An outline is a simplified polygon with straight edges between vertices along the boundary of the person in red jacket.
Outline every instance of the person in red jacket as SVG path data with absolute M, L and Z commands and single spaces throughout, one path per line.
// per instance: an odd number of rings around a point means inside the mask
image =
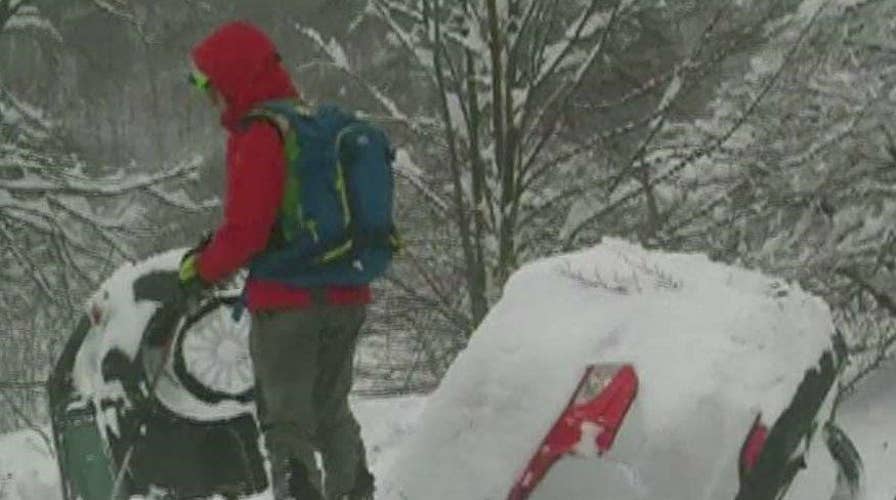
M 359 427 L 348 405 L 355 343 L 372 295 L 368 286 L 303 289 L 276 282 L 260 280 L 249 274 L 244 297 L 253 317 L 250 342 L 256 382 L 259 416 L 272 469 L 272 486 L 276 499 L 373 499 L 373 479 L 367 468 Z M 192 57 L 195 69 L 190 81 L 206 91 L 213 104 L 222 109 L 222 123 L 229 133 L 227 144 L 227 181 L 223 220 L 208 243 L 188 252 L 181 263 L 180 276 L 184 285 L 206 285 L 222 280 L 264 253 L 276 230 L 283 197 L 287 166 L 280 132 L 274 125 L 263 120 L 245 120 L 247 114 L 262 102 L 278 99 L 300 99 L 300 94 L 282 65 L 276 47 L 264 33 L 246 22 L 234 22 L 223 26 L 193 48 Z M 314 452 L 321 452 L 326 479 L 323 485 Z

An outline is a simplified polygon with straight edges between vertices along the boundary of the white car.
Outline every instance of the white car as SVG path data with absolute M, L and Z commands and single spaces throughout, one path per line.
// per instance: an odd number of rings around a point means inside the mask
M 254 381 L 248 349 L 249 315 L 235 316 L 233 306 L 239 299 L 239 290 L 219 290 L 196 302 L 185 301 L 177 279 L 177 267 L 184 250 L 177 250 L 119 268 L 87 302 L 86 311 L 73 332 L 49 382 L 51 413 L 65 500 L 101 500 L 162 493 L 172 498 L 222 497 L 231 498 L 263 492 L 268 485 L 259 439 L 253 396 Z
M 846 354 L 825 303 L 797 288 L 757 273 L 716 263 L 700 255 L 654 253 L 620 240 L 609 240 L 594 249 L 535 262 L 513 276 L 496 304 L 428 401 L 417 432 L 406 442 L 385 479 L 380 498 L 442 500 L 643 500 L 816 500 L 857 498 L 859 465 L 840 449 L 849 448 L 848 438 L 830 422 L 835 383 Z

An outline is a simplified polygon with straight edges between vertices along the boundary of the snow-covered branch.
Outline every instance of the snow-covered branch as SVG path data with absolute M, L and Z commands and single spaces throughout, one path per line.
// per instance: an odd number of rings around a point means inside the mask
M 41 293 L 52 302 L 59 303 L 60 297 L 52 291 L 49 280 L 41 267 L 36 264 L 31 257 L 29 252 L 22 248 L 19 243 L 10 230 L 8 225 L 4 220 L 0 219 L 0 238 L 6 242 L 5 246 L 12 254 L 17 261 L 30 271 L 32 277 L 37 284 Z
M 423 171 L 413 161 L 408 151 L 403 149 L 397 151 L 395 163 L 395 173 L 409 182 L 437 209 L 443 214 L 449 213 L 450 209 L 450 204 L 446 201 L 431 188 L 423 178 Z
M 556 87 L 549 97 L 541 103 L 537 103 L 534 99 L 527 100 L 525 104 L 526 110 L 523 115 L 524 123 L 530 113 L 529 109 L 533 109 L 534 117 L 528 125 L 532 128 L 526 131 L 526 135 L 537 133 L 537 127 L 543 124 L 545 117 L 552 112 L 555 121 L 559 115 L 558 103 L 566 103 L 570 96 L 582 83 L 584 76 L 593 66 L 604 50 L 617 21 L 623 4 L 623 0 L 618 0 L 607 19 L 600 15 L 596 8 L 598 3 L 594 0 L 582 17 L 572 36 L 568 40 L 568 45 L 563 46 L 559 56 L 551 63 L 545 75 L 555 76 L 558 63 L 566 60 L 573 43 L 580 43 L 585 32 L 586 26 L 600 26 L 602 30 L 599 40 L 593 44 L 587 54 L 582 60 L 575 63 L 574 75 L 572 79 Z M 548 126 L 550 132 L 542 133 L 542 137 L 532 149 L 531 156 L 541 150 L 543 145 L 553 135 Z M 529 93 L 531 94 L 544 84 L 543 77 L 536 80 Z M 599 19 L 599 24 L 594 20 Z
M 86 174 L 87 167 L 75 157 L 66 153 L 55 141 L 55 124 L 47 119 L 44 112 L 17 99 L 5 89 L 0 88 L 0 109 L 3 119 L 0 125 L 6 139 L 0 147 L 0 241 L 7 250 L 7 261 L 0 261 L 4 267 L 21 269 L 35 286 L 37 291 L 61 307 L 67 307 L 68 295 L 57 290 L 73 290 L 68 281 L 70 273 L 89 282 L 96 278 L 85 263 L 106 261 L 108 252 L 120 257 L 130 257 L 133 253 L 129 243 L 140 229 L 141 225 L 130 208 L 127 214 L 104 215 L 102 209 L 111 200 L 128 196 L 147 194 L 164 205 L 196 210 L 207 207 L 209 203 L 195 203 L 184 195 L 170 192 L 170 186 L 198 176 L 202 158 L 195 157 L 158 172 L 132 174 L 119 170 L 116 174 L 101 176 Z M 50 261 L 55 263 L 51 266 L 43 266 Z
M 815 12 L 808 22 L 804 26 L 772 75 L 768 77 L 736 120 L 729 126 L 727 130 L 706 146 L 696 151 L 684 159 L 679 161 L 664 172 L 655 176 L 647 183 L 629 191 L 573 225 L 563 237 L 562 249 L 570 249 L 579 233 L 591 224 L 641 195 L 644 191 L 657 185 L 698 161 L 709 156 L 720 148 L 740 129 L 753 114 L 780 78 L 801 47 L 803 41 L 829 2 L 825 2 Z
M 0 34 L 6 32 L 31 30 L 43 33 L 50 36 L 54 40 L 58 42 L 62 41 L 61 35 L 55 26 L 43 16 L 37 6 L 32 5 L 30 1 L 8 0 L 4 0 L 0 5 Z
M 91 3 L 101 11 L 113 17 L 133 26 L 136 31 L 145 42 L 152 43 L 151 39 L 145 30 L 144 24 L 133 11 L 129 4 L 129 0 L 90 0 Z
M 16 193 L 27 194 L 61 194 L 78 195 L 90 197 L 102 196 L 107 197 L 120 195 L 137 190 L 146 189 L 164 182 L 176 179 L 195 177 L 203 161 L 201 157 L 196 157 L 180 163 L 171 168 L 158 173 L 142 174 L 125 179 L 110 178 L 94 180 L 81 176 L 66 176 L 64 171 L 57 179 L 43 178 L 37 175 L 29 175 L 22 179 L 0 181 L 0 190 Z M 49 166 L 48 170 L 55 167 Z
M 403 112 L 395 101 L 384 92 L 356 73 L 349 61 L 344 48 L 335 39 L 325 42 L 322 36 L 314 29 L 301 25 L 296 25 L 296 30 L 304 36 L 312 40 L 327 57 L 325 61 L 311 61 L 301 65 L 300 70 L 316 66 L 323 66 L 335 69 L 348 76 L 354 81 L 362 85 L 389 114 L 388 119 L 398 121 L 414 128 L 414 124 L 407 113 Z

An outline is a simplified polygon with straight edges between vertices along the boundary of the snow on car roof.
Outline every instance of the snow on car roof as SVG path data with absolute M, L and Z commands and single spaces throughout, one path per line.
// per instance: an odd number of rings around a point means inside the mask
M 610 239 L 591 249 L 532 262 L 511 277 L 499 302 L 492 309 L 428 401 L 418 430 L 401 451 L 384 485 L 385 498 L 504 499 L 515 478 L 564 407 L 588 363 L 633 363 L 640 379 L 638 401 L 644 407 L 646 433 L 662 433 L 666 424 L 689 416 L 698 398 L 708 397 L 737 409 L 763 413 L 766 422 L 773 422 L 790 401 L 807 368 L 816 364 L 834 332 L 828 305 L 798 287 L 755 272 L 710 261 L 705 255 L 660 253 L 618 239 Z
M 125 263 L 110 276 L 85 303 L 85 311 L 89 311 L 94 305 L 98 305 L 105 313 L 104 318 L 105 323 L 102 328 L 92 328 L 78 353 L 73 371 L 74 384 L 80 395 L 88 397 L 98 395 L 110 387 L 102 381 L 100 365 L 105 355 L 113 349 L 121 349 L 131 360 L 135 357 L 139 348 L 143 330 L 160 304 L 149 301 L 136 302 L 134 296 L 133 283 L 140 276 L 156 271 L 170 271 L 176 269 L 186 249 L 180 248 L 152 256 L 142 261 Z M 126 314 L 115 314 L 126 310 Z

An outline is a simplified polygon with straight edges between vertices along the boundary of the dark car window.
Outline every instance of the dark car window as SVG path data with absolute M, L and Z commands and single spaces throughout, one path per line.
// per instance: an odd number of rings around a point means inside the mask
M 170 299 L 177 291 L 179 284 L 177 277 L 177 273 L 173 271 L 155 271 L 141 276 L 134 281 L 133 287 L 134 297 L 136 301 L 147 300 L 151 300 L 159 302 L 163 302 Z
M 838 466 L 838 490 L 834 498 L 844 500 L 857 497 L 859 493 L 863 466 L 861 456 L 855 445 L 846 433 L 835 422 L 828 422 L 825 428 L 827 436 L 827 445 L 832 457 Z
M 134 281 L 133 288 L 135 301 L 152 301 L 162 303 L 151 318 L 145 329 L 142 341 L 144 345 L 158 347 L 165 345 L 175 336 L 175 329 L 184 313 L 183 295 L 177 277 L 177 273 L 173 271 L 158 271 L 145 274 Z
M 845 351 L 842 337 L 838 332 L 834 337 L 834 349 L 824 352 L 817 365 L 808 369 L 791 402 L 774 424 L 768 435 L 767 441 L 755 466 L 743 479 L 735 500 L 775 500 L 788 489 L 794 478 L 806 465 L 804 461 L 804 453 L 799 453 L 801 448 L 804 452 L 816 432 L 818 414 L 838 375 L 845 360 Z

